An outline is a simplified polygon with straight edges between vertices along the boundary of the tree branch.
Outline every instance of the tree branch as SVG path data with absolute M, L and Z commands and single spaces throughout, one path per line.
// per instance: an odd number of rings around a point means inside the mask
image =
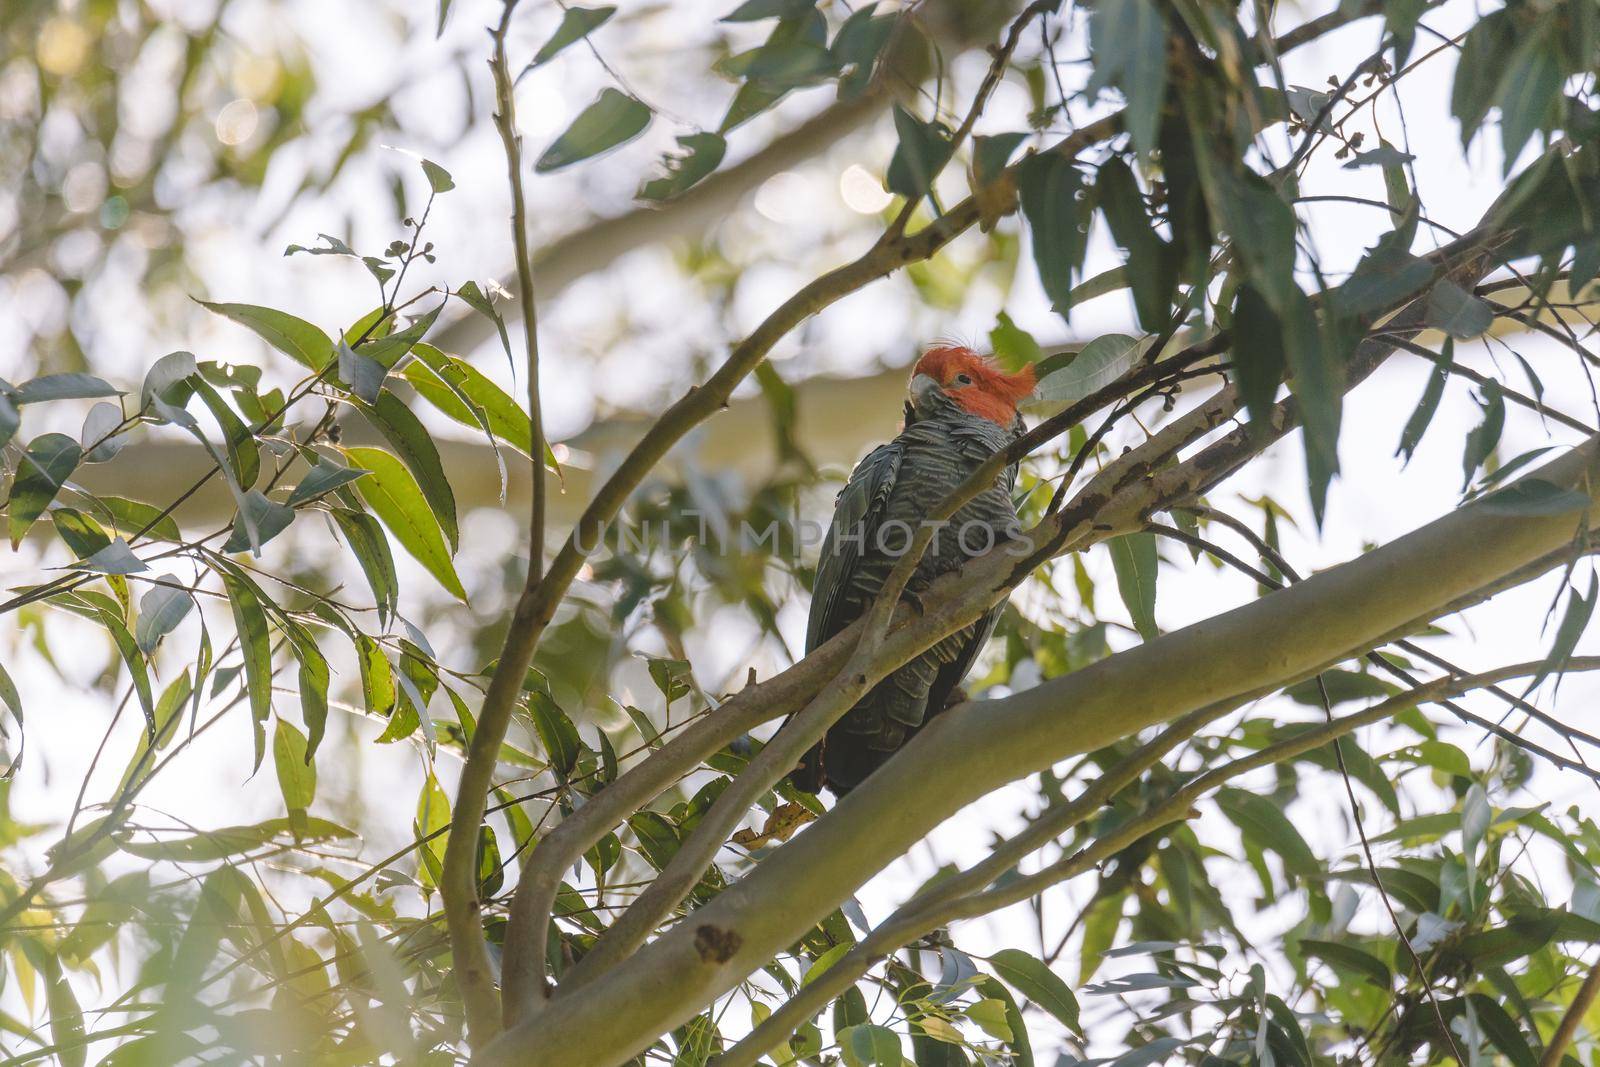
M 498 757 L 516 701 L 533 651 L 528 628 L 513 620 L 469 746 L 452 811 L 440 884 L 456 979 L 466 1011 L 469 1040 L 479 1047 L 501 1031 L 501 1009 L 483 930 L 477 882 L 479 833 Z M 514 85 L 506 52 L 506 33 L 519 0 L 504 0 L 500 21 L 491 34 L 493 50 L 490 62 L 497 97 L 494 123 L 503 145 L 512 202 L 511 224 L 527 360 L 527 390 L 532 480 L 528 570 L 514 616 L 522 618 L 543 577 L 546 494 L 535 293 L 521 165 L 521 140 L 516 124 Z
M 1023 693 L 955 708 L 935 719 L 897 755 L 809 829 L 765 859 L 749 876 L 601 978 L 557 1016 L 550 1014 L 509 1031 L 485 1052 L 486 1064 L 554 1064 L 572 1062 L 617 1063 L 688 1018 L 795 939 L 876 871 L 886 856 L 900 855 L 943 819 L 999 785 L 1208 704 L 1294 682 L 1413 626 L 1570 543 L 1577 516 L 1506 516 L 1474 502 L 1383 548 L 1219 616 L 1175 632 Z M 1530 477 L 1594 492 L 1595 440 L 1536 470 Z M 957 761 L 965 768 L 957 779 L 934 771 Z
M 1284 762 L 1420 702 L 1433 701 L 1538 671 L 1540 663 L 1525 663 L 1474 676 L 1438 679 L 1225 764 L 1195 778 L 1165 800 L 1076 852 L 1001 887 L 986 889 L 997 877 L 1047 843 L 1081 823 L 1199 727 L 1238 705 L 1238 700 L 1190 714 L 1119 763 L 1069 804 L 1052 810 L 967 871 L 938 883 L 933 897 L 914 896 L 859 943 L 714 1062 L 714 1067 L 749 1067 L 867 973 L 873 965 L 903 945 L 955 921 L 981 916 L 1030 898 L 1067 879 L 1083 874 L 1142 838 L 1189 816 L 1192 805 L 1221 784 L 1252 770 Z M 1573 669 L 1600 669 L 1600 658 L 1586 658 Z

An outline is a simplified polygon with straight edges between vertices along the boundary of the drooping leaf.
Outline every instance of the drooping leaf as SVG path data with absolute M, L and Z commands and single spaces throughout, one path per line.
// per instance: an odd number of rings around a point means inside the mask
M 125 540 L 117 538 L 100 548 L 87 558 L 70 565 L 75 569 L 111 575 L 126 575 L 147 571 L 150 567 L 135 554 Z
M 296 507 L 316 499 L 366 475 L 368 471 L 347 466 L 324 455 L 318 463 L 310 468 L 286 500 L 287 506 Z
M 1072 1032 L 1081 1034 L 1078 1003 L 1067 984 L 1039 959 L 1019 949 L 1008 948 L 994 954 L 989 960 L 1001 979 L 1029 1000 L 1055 1017 Z
M 1367 951 L 1351 944 L 1303 938 L 1299 943 L 1300 949 L 1306 956 L 1324 960 L 1338 971 L 1362 978 L 1385 990 L 1391 988 L 1393 979 L 1388 965 Z
M 1447 337 L 1438 359 L 1435 363 L 1422 397 L 1406 424 L 1395 454 L 1404 455 L 1406 464 L 1412 458 L 1438 407 L 1453 364 L 1453 338 Z
M 294 510 L 286 505 L 271 500 L 255 489 L 244 495 L 244 507 L 222 551 L 230 554 L 250 550 L 259 558 L 261 547 L 288 527 L 296 516 Z M 256 534 L 256 544 L 251 543 L 250 530 L 253 526 Z
M 414 483 L 426 501 L 432 517 L 448 543 L 451 555 L 457 550 L 459 538 L 456 503 L 437 448 L 431 435 L 412 411 L 394 393 L 384 392 L 375 405 L 361 405 L 360 410 L 385 439 L 412 475 Z M 356 488 L 363 491 L 367 486 L 365 481 Z M 363 454 L 374 450 L 364 449 Z
M 1498 383 L 1490 378 L 1483 388 L 1484 397 L 1479 403 L 1483 413 L 1482 421 L 1468 433 L 1463 453 L 1464 478 L 1462 488 L 1467 489 L 1478 470 L 1494 451 L 1499 442 L 1505 424 L 1505 407 L 1503 393 Z
M 1082 267 L 1087 241 L 1087 219 L 1083 218 L 1077 198 L 1083 184 L 1081 175 L 1071 161 L 1055 153 L 1043 153 L 1026 159 L 1019 167 L 1018 182 L 1021 206 L 1029 226 L 1034 258 L 1042 285 L 1056 311 L 1065 316 L 1070 309 L 1073 295 L 1073 279 Z
M 333 356 L 333 343 L 319 327 L 287 313 L 269 308 L 237 303 L 217 303 L 198 301 L 206 308 L 249 328 L 272 346 L 311 370 L 320 371 Z
M 515 361 L 506 325 L 503 317 L 480 286 L 475 281 L 469 281 L 462 284 L 454 294 L 480 314 L 488 318 L 494 323 L 513 374 L 515 375 Z
M 1140 532 L 1111 539 L 1107 544 L 1113 563 L 1119 591 L 1136 629 L 1146 641 L 1154 640 L 1160 632 L 1154 617 L 1159 562 L 1155 534 Z
M 156 400 L 177 407 L 182 407 L 194 389 L 190 383 L 198 374 L 197 361 L 193 354 L 186 351 L 176 351 L 164 355 L 153 364 L 146 374 L 140 393 L 140 412 L 147 412 Z
M 455 184 L 449 172 L 434 161 L 425 158 L 421 161 L 421 165 L 429 184 L 431 192 L 436 195 L 455 189 Z
M 120 405 L 102 402 L 92 406 L 86 415 L 79 437 L 84 452 L 83 463 L 99 463 L 108 461 L 121 452 L 128 439 L 126 434 L 113 433 L 125 420 Z
M 899 142 L 886 174 L 886 185 L 891 192 L 913 199 L 929 195 L 935 179 L 949 161 L 954 150 L 951 132 L 937 120 L 924 122 L 896 104 L 892 113 Z
M 1253 838 L 1260 846 L 1276 852 L 1283 861 L 1285 870 L 1294 875 L 1313 878 L 1319 874 L 1321 867 L 1310 847 L 1279 806 L 1263 796 L 1243 790 L 1229 788 L 1218 792 L 1217 806 L 1238 826 L 1247 838 Z
M 388 542 L 377 522 L 369 515 L 348 508 L 333 508 L 332 513 L 341 531 L 360 565 L 373 593 L 380 620 L 386 624 L 397 606 L 398 592 L 397 574 Z
M 417 801 L 415 831 L 419 844 L 419 878 L 425 887 L 436 888 L 441 879 L 451 817 L 451 810 L 448 796 L 433 774 L 429 773 L 424 782 Z
M 1553 34 L 1535 33 L 1527 36 L 1510 58 L 1501 75 L 1494 101 L 1500 108 L 1503 168 L 1509 174 L 1528 139 L 1545 123 L 1560 95 L 1564 77 L 1557 43 Z
M 266 615 L 259 591 L 247 577 L 231 568 L 219 568 L 218 572 L 224 584 L 235 621 L 251 710 L 256 747 L 253 767 L 258 767 L 264 754 L 265 742 L 264 724 L 269 717 L 271 708 L 272 656 Z
M 663 157 L 663 175 L 644 182 L 637 193 L 638 198 L 651 201 L 665 201 L 681 195 L 717 169 L 725 156 L 727 145 L 725 138 L 718 134 L 709 132 L 701 132 L 676 137 L 681 152 Z
M 629 141 L 641 134 L 651 121 L 652 111 L 642 102 L 614 88 L 607 87 L 540 156 L 534 167 L 538 173 L 549 173 L 609 150 Z
M 1239 388 L 1253 427 L 1263 428 L 1288 367 L 1281 321 L 1257 289 L 1247 283 L 1239 286 L 1234 309 L 1234 366 Z
M 45 433 L 34 439 L 19 460 L 9 498 L 6 505 L 11 545 L 16 548 L 36 519 L 42 514 L 77 467 L 82 457 L 82 448 L 70 436 L 58 433 Z
M 1587 594 L 1579 595 L 1576 588 L 1569 586 L 1567 592 L 1567 605 L 1550 651 L 1529 683 L 1528 688 L 1529 693 L 1551 674 L 1559 676 L 1564 670 L 1592 616 L 1600 593 L 1600 573 L 1591 573 Z
M 306 738 L 290 723 L 279 716 L 276 725 L 273 742 L 274 765 L 282 796 L 289 811 L 292 823 L 297 815 L 303 817 L 315 799 L 317 775 L 315 765 L 311 760 Z
M 101 398 L 122 395 L 120 391 L 102 379 L 85 373 L 61 373 L 40 376 L 18 386 L 10 394 L 10 400 L 18 407 L 33 403 L 61 400 Z
M 1086 90 L 1092 96 L 1106 86 L 1114 86 L 1122 92 L 1128 103 L 1124 124 L 1142 154 L 1155 148 L 1157 127 L 1165 95 L 1167 50 L 1166 31 L 1160 7 L 1152 0 L 1103 0 L 1095 6 L 1089 23 L 1095 71 Z
M 137 646 L 147 655 L 151 654 L 160 640 L 179 625 L 194 605 L 193 596 L 186 590 L 174 584 L 161 583 L 151 586 L 141 597 L 134 633 Z
M 416 481 L 401 463 L 386 451 L 367 447 L 355 447 L 344 450 L 353 465 L 370 470 L 370 474 L 355 484 L 357 492 L 406 550 L 432 574 L 448 592 L 465 602 L 466 594 L 452 564 L 439 521 Z
M 592 8 L 572 6 L 566 8 L 561 21 L 555 32 L 538 50 L 529 64 L 530 68 L 539 66 L 549 61 L 570 45 L 582 39 L 612 17 L 617 9 L 613 6 L 604 5 Z
M 1447 277 L 1436 282 L 1429 295 L 1425 322 L 1429 325 L 1445 332 L 1454 338 L 1469 339 L 1482 335 L 1493 325 L 1494 311 L 1487 302 L 1467 292 Z

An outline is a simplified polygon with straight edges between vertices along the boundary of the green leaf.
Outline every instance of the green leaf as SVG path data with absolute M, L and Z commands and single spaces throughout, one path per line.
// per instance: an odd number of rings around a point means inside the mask
M 1552 673 L 1558 676 L 1563 672 L 1593 614 L 1600 590 L 1600 574 L 1591 573 L 1588 594 L 1580 596 L 1575 587 L 1568 586 L 1567 605 L 1550 652 L 1542 662 L 1537 673 L 1529 683 L 1526 691 L 1530 692 Z
M 842 943 L 831 947 L 813 961 L 802 977 L 801 984 L 802 988 L 809 985 L 829 969 L 854 947 L 851 943 Z
M 1305 956 L 1325 961 L 1337 971 L 1358 976 L 1385 990 L 1392 987 L 1392 974 L 1387 964 L 1367 951 L 1350 944 L 1302 938 L 1299 943 L 1300 949 Z
M 1404 455 L 1406 464 L 1412 457 L 1438 407 L 1453 364 L 1454 338 L 1447 337 L 1440 355 L 1435 363 L 1422 397 L 1406 424 L 1395 454 Z
M 1470 993 L 1468 998 L 1477 1014 L 1479 1024 L 1493 1045 L 1510 1060 L 1515 1067 L 1537 1067 L 1538 1059 L 1515 1020 L 1496 999 L 1481 993 Z
M 107 515 L 115 528 L 131 538 L 146 537 L 175 542 L 181 540 L 181 534 L 176 522 L 170 515 L 163 515 L 161 509 L 145 503 L 115 496 L 100 496 L 95 498 L 95 505 Z
M 147 731 L 151 737 L 155 735 L 156 724 L 153 695 L 146 660 L 122 619 L 111 613 L 102 611 L 99 619 L 111 635 L 128 670 L 146 720 Z
M 407 366 L 402 374 L 418 393 L 443 414 L 465 426 L 482 430 L 484 422 L 495 437 L 526 457 L 532 457 L 531 425 L 527 414 L 516 400 L 465 360 L 450 356 L 429 345 L 418 345 L 414 351 L 417 361 Z M 469 402 L 481 412 L 482 418 L 469 406 Z
M 184 863 L 216 861 L 276 842 L 296 839 L 301 845 L 358 838 L 354 831 L 321 818 L 310 818 L 297 831 L 289 818 L 281 817 L 246 826 L 235 826 L 202 832 L 188 837 L 171 837 L 149 842 L 126 841 L 120 844 L 121 851 L 143 859 Z
M 725 138 L 716 133 L 701 132 L 676 137 L 681 152 L 665 156 L 663 160 L 664 174 L 642 184 L 636 195 L 641 199 L 653 201 L 665 201 L 681 195 L 717 169 L 724 158 L 727 146 Z
M 411 321 L 405 328 L 390 333 L 382 337 L 370 340 L 360 348 L 361 354 L 387 370 L 396 367 L 400 362 L 426 334 L 438 317 L 447 301 L 441 301 L 438 305 Z
M 82 457 L 82 449 L 77 442 L 65 434 L 45 433 L 34 439 L 18 462 L 15 477 L 6 506 L 11 544 L 14 550 L 38 517 L 54 499 L 61 488 L 76 469 Z
M 320 371 L 333 356 L 333 344 L 326 334 L 314 325 L 287 313 L 273 309 L 244 304 L 198 301 L 203 307 L 249 328 L 275 348 L 311 370 Z
M 1467 339 L 1477 337 L 1489 330 L 1493 323 L 1494 311 L 1487 302 L 1467 292 L 1449 278 L 1442 278 L 1435 284 L 1428 297 L 1425 320 L 1428 325 L 1445 332 L 1454 338 Z
M 1107 543 L 1115 571 L 1119 591 L 1136 629 L 1145 641 L 1154 640 L 1160 633 L 1154 615 L 1159 560 L 1154 533 L 1140 532 L 1111 539 Z
M 1042 285 L 1055 310 L 1066 317 L 1073 298 L 1073 277 L 1081 270 L 1087 243 L 1087 219 L 1077 203 L 1083 179 L 1071 160 L 1056 153 L 1044 153 L 1027 158 L 1018 169 L 1018 182 L 1021 207 L 1030 229 L 1034 258 Z
M 420 163 L 429 183 L 431 192 L 436 195 L 455 189 L 455 184 L 449 172 L 443 167 L 431 160 L 424 158 Z
M 401 463 L 387 452 L 376 448 L 356 447 L 344 449 L 353 464 L 371 471 L 370 475 L 356 483 L 356 489 L 367 504 L 407 551 L 433 575 L 447 591 L 465 603 L 466 595 L 454 568 L 437 519 L 416 481 Z
M 303 816 L 314 801 L 317 775 L 306 738 L 298 729 L 280 716 L 277 721 L 273 744 L 274 764 L 282 796 L 293 820 L 297 813 Z
M 309 738 L 304 756 L 305 761 L 309 762 L 320 745 L 325 732 L 328 709 L 328 689 L 330 680 L 328 663 L 308 631 L 290 630 L 291 644 L 299 663 L 298 682 L 302 716 L 309 733 Z
M 1463 454 L 1464 490 L 1469 486 L 1477 471 L 1494 451 L 1502 435 L 1505 419 L 1505 406 L 1501 386 L 1493 379 L 1489 379 L 1483 387 L 1484 399 L 1477 401 L 1483 412 L 1483 421 L 1468 433 Z
M 1238 789 L 1220 790 L 1216 798 L 1219 807 L 1240 829 L 1246 837 L 1278 854 L 1288 874 L 1311 878 L 1318 877 L 1322 866 L 1300 833 L 1289 820 L 1280 806 L 1264 796 Z
M 836 1035 L 844 1061 L 850 1067 L 901 1067 L 903 1060 L 902 1048 L 899 1036 L 887 1027 L 871 1024 L 864 1024 L 845 1028 Z
M 797 18 L 805 15 L 814 9 L 816 0 L 747 0 L 719 21 L 726 22 L 740 22 L 755 21 L 771 18 Z
M 147 371 L 140 393 L 140 412 L 147 412 L 157 400 L 175 407 L 183 407 L 194 391 L 190 381 L 198 376 L 198 364 L 193 354 L 186 351 L 174 351 L 163 356 Z
M 229 463 L 241 488 L 248 489 L 255 484 L 260 472 L 260 454 L 250 427 L 231 409 L 222 397 L 212 386 L 197 375 L 192 380 L 192 386 L 219 425 L 224 437 L 224 444 Z
M 1352 701 L 1388 697 L 1397 691 L 1392 685 L 1371 674 L 1336 668 L 1324 671 L 1320 676 L 1321 686 L 1317 677 L 1310 678 L 1285 689 L 1285 695 L 1299 703 L 1315 707 L 1323 707 L 1323 695 L 1325 691 L 1330 706 Z
M 515 362 L 504 318 L 478 284 L 472 280 L 462 284 L 454 294 L 471 308 L 492 321 L 496 328 L 513 374 L 515 375 Z
M 1078 1004 L 1070 988 L 1042 961 L 1019 949 L 1009 948 L 996 953 L 988 959 L 999 977 L 1033 1003 L 1051 1014 L 1071 1031 L 1081 1036 Z
M 552 59 L 567 47 L 583 38 L 610 19 L 617 9 L 613 6 L 606 5 L 592 8 L 574 6 L 566 8 L 561 22 L 555 32 L 539 49 L 529 64 L 529 68 L 540 66 Z
M 341 337 L 337 345 L 337 373 L 341 382 L 348 383 L 350 393 L 356 398 L 368 404 L 375 403 L 382 391 L 388 372 L 385 366 L 362 352 L 357 352 Z
M 1544 516 L 1566 514 L 1580 511 L 1590 506 L 1590 498 L 1585 493 L 1559 486 L 1545 480 L 1531 477 L 1522 479 L 1483 498 L 1480 505 L 1486 510 L 1498 514 L 1521 516 Z
M 417 803 L 415 829 L 417 840 L 422 843 L 419 851 L 419 877 L 425 887 L 434 888 L 439 885 L 447 843 L 451 812 L 448 796 L 433 774 L 429 773 L 419 794 Z M 433 833 L 439 836 L 428 839 Z
M 243 506 L 227 541 L 222 548 L 223 553 L 233 554 L 249 550 L 259 559 L 260 548 L 290 525 L 295 517 L 295 511 L 286 505 L 270 500 L 257 490 L 251 490 L 243 497 Z M 252 527 L 256 533 L 256 541 L 252 545 L 249 531 Z
M 1245 283 L 1238 288 L 1234 309 L 1233 332 L 1235 342 L 1232 347 L 1236 378 L 1253 427 L 1264 427 L 1288 367 L 1281 321 L 1255 286 Z
M 974 181 L 981 187 L 992 183 L 1000 177 L 1015 151 L 1029 135 L 1023 132 L 1014 131 L 988 136 L 980 135 L 973 137 L 972 166 Z
M 558 780 L 565 781 L 569 779 L 583 749 L 581 738 L 571 720 L 549 695 L 541 690 L 534 690 L 529 693 L 529 711 L 546 756 Z
M 1038 364 L 1043 357 L 1042 349 L 1032 335 L 1015 324 L 1006 312 L 1000 311 L 997 317 L 997 325 L 988 334 L 992 348 L 1003 369 L 1011 373 L 1017 372 L 1024 366 Z
M 272 657 L 266 616 L 260 591 L 243 575 L 230 567 L 217 570 L 224 584 L 235 621 L 241 652 L 255 733 L 256 749 L 254 766 L 258 768 L 264 753 L 264 727 L 271 710 Z
M 385 625 L 396 609 L 398 597 L 398 579 L 390 547 L 377 522 L 370 515 L 347 508 L 333 508 L 332 514 L 362 569 L 373 593 L 380 620 Z
M 77 510 L 66 506 L 59 506 L 49 513 L 60 537 L 78 559 L 88 558 L 111 542 L 111 538 L 99 522 Z
M 121 395 L 121 391 L 112 386 L 101 378 L 84 373 L 60 373 L 40 376 L 22 384 L 10 392 L 10 400 L 18 407 L 33 403 L 63 400 L 98 398 Z
M 1510 58 L 1499 81 L 1494 101 L 1501 110 L 1502 161 L 1504 172 L 1509 174 L 1528 139 L 1543 125 L 1551 114 L 1553 105 L 1560 97 L 1564 77 L 1557 43 L 1548 32 L 1528 35 Z
M 437 448 L 431 435 L 412 411 L 393 393 L 383 393 L 374 405 L 357 404 L 360 409 L 410 471 L 453 555 L 457 548 L 459 538 L 456 503 Z M 357 489 L 364 492 L 371 479 L 358 485 Z M 363 449 L 363 455 L 375 450 Z
M 1086 90 L 1092 97 L 1105 87 L 1116 86 L 1128 101 L 1123 124 L 1141 153 L 1147 153 L 1156 147 L 1156 135 L 1166 87 L 1166 30 L 1160 9 L 1153 0 L 1103 0 L 1094 7 L 1089 26 L 1095 70 Z
M 0 701 L 10 710 L 20 729 L 24 722 L 23 706 L 20 695 L 13 680 L 0 664 Z M 9 781 L 20 767 L 25 747 L 25 737 L 19 733 L 16 752 L 7 766 L 0 773 L 0 782 Z M 0 737 L 9 738 L 9 733 L 0 722 Z
M 974 986 L 985 998 L 1000 1002 L 1004 1007 L 1004 1026 L 1009 1033 L 1009 1037 L 1001 1038 L 1010 1050 L 1012 1064 L 1016 1067 L 1033 1067 L 1034 1062 L 1029 1036 L 1021 1013 L 1014 999 L 1009 992 L 1000 982 L 989 976 L 983 976 Z
M 1058 410 L 1087 397 L 1118 380 L 1138 363 L 1148 346 L 1143 340 L 1119 334 L 1104 334 L 1089 342 L 1064 365 L 1043 375 L 1029 404 L 1047 405 Z
M 20 425 L 20 413 L 10 396 L 0 390 L 0 449 L 11 441 Z
M 953 155 L 954 147 L 951 132 L 938 120 L 923 122 L 897 104 L 892 111 L 898 139 L 898 146 L 887 171 L 886 184 L 890 191 L 915 200 L 931 193 L 934 181 Z
M 367 474 L 365 470 L 346 466 L 328 457 L 321 457 L 318 463 L 310 467 L 306 474 L 291 493 L 286 502 L 289 507 L 296 507 L 316 499 Z
M 118 537 L 85 559 L 72 564 L 73 569 L 113 575 L 126 575 L 149 570 L 149 566 L 135 555 L 125 540 Z
M 535 166 L 537 173 L 549 173 L 609 150 L 629 141 L 641 134 L 650 123 L 652 116 L 650 109 L 640 101 L 614 88 L 607 87 L 541 155 Z
M 164 583 L 154 585 L 140 598 L 139 611 L 134 632 L 137 646 L 147 655 L 151 654 L 160 640 L 178 626 L 194 605 L 193 596 L 185 589 Z

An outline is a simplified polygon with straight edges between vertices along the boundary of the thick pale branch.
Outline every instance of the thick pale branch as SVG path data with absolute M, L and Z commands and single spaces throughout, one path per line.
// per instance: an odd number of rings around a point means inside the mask
M 1389 637 L 1570 543 L 1579 516 L 1511 516 L 1480 504 L 1468 505 L 1404 538 L 1308 580 L 1020 694 L 950 709 L 823 818 L 690 918 L 596 981 L 560 1013 L 511 1030 L 485 1052 L 485 1064 L 610 1064 L 620 1062 L 688 1018 L 796 939 L 893 856 L 901 854 L 945 818 L 995 787 L 1201 707 L 1303 678 Z M 1593 493 L 1594 441 L 1537 470 L 1531 477 Z M 956 779 L 937 771 L 958 761 L 965 771 Z
M 1260 768 L 1289 760 L 1421 702 L 1431 702 L 1536 672 L 1541 664 L 1525 663 L 1472 677 L 1440 678 L 1201 774 L 1162 802 L 1085 847 L 1031 874 L 985 892 L 984 888 L 1038 848 L 1081 823 L 1175 745 L 1237 702 L 1191 714 L 1120 762 L 1071 803 L 1051 811 L 969 870 L 939 883 L 937 896 L 916 896 L 718 1059 L 714 1067 L 748 1067 L 866 974 L 871 967 L 898 948 L 952 922 L 984 915 L 1027 899 L 1067 879 L 1083 874 L 1143 837 L 1187 817 L 1193 804 L 1226 781 Z M 1600 668 L 1600 658 L 1573 662 L 1572 670 Z

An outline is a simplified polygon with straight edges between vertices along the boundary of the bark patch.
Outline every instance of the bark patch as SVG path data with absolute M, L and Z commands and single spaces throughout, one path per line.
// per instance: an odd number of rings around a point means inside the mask
M 742 937 L 734 931 L 722 929 L 712 924 L 703 924 L 697 928 L 695 936 L 695 948 L 701 959 L 706 962 L 721 964 L 730 960 L 742 945 Z

